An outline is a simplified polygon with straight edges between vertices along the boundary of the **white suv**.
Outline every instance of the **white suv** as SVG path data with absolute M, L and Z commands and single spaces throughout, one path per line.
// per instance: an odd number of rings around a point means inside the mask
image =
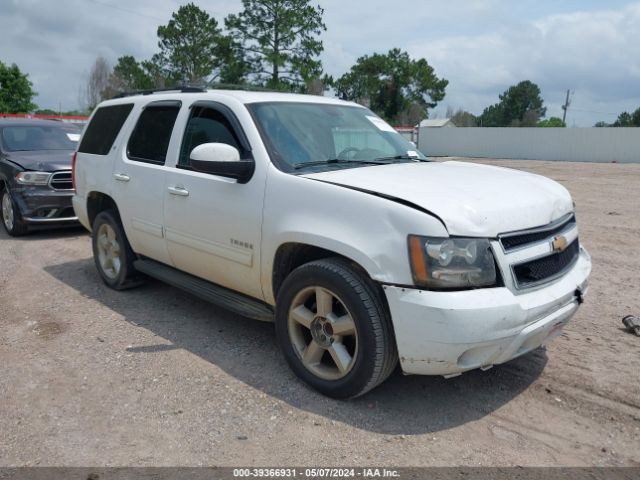
M 579 243 L 572 199 L 566 189 L 549 179 L 517 171 L 467 163 L 429 161 L 374 113 L 356 104 L 315 96 L 257 92 L 184 89 L 117 98 L 98 105 L 81 140 L 74 165 L 75 195 L 73 203 L 78 219 L 91 231 L 96 267 L 106 284 L 118 290 L 137 285 L 145 275 L 155 277 L 247 317 L 276 322 L 277 341 L 296 375 L 326 395 L 343 398 L 360 395 L 384 382 L 399 360 L 403 373 L 454 376 L 471 369 L 486 369 L 528 352 L 556 337 L 581 304 L 591 267 L 590 256 Z

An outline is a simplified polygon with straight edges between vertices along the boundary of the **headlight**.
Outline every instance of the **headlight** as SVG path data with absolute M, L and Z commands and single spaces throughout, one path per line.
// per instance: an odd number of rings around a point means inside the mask
M 433 238 L 410 235 L 408 239 L 409 243 L 409 254 L 412 272 L 415 285 L 433 289 L 443 289 L 466 288 L 495 286 L 497 281 L 495 262 L 488 239 L 462 238 Z
M 47 185 L 49 181 L 51 174 L 46 172 L 24 171 L 26 172 L 19 172 L 15 177 L 17 182 L 24 185 Z

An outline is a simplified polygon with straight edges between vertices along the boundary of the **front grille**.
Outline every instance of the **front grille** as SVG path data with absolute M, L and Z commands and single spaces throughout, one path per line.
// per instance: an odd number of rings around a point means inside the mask
M 579 240 L 576 238 L 564 251 L 552 254 L 548 256 L 532 260 L 512 266 L 514 274 L 519 288 L 533 286 L 542 282 L 549 281 L 555 277 L 559 276 L 570 267 L 572 266 L 579 256 Z
M 547 226 L 511 234 L 505 234 L 500 236 L 500 242 L 506 252 L 530 244 L 542 241 L 554 236 L 563 231 L 574 227 L 576 223 L 575 217 L 573 214 L 568 217 L 562 219 L 558 222 Z
M 63 171 L 61 172 L 56 172 L 52 174 L 49 184 L 52 189 L 57 190 L 73 190 L 72 175 L 70 171 Z

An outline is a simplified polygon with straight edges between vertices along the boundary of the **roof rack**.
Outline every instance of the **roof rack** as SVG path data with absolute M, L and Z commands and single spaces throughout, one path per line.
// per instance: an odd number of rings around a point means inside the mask
M 138 95 L 150 95 L 158 93 L 167 92 L 193 93 L 204 93 L 208 90 L 198 87 L 186 86 L 178 86 L 174 87 L 158 89 L 141 90 L 128 92 L 124 92 L 120 93 L 113 97 L 114 99 L 121 98 Z

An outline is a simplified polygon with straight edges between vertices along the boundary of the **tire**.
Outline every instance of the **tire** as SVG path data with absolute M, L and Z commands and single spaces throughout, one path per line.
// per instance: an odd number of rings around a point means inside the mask
M 22 236 L 28 233 L 28 227 L 16 203 L 13 199 L 7 187 L 1 190 L 0 191 L 0 207 L 2 214 L 2 224 L 9 235 L 15 237 Z
M 93 254 L 96 267 L 102 279 L 107 286 L 116 290 L 122 290 L 135 287 L 143 283 L 140 274 L 135 270 L 133 263 L 137 258 L 130 245 L 123 230 L 118 213 L 114 210 L 106 210 L 99 213 L 94 220 L 92 228 L 92 242 Z
M 360 396 L 382 383 L 393 371 L 397 363 L 398 357 L 390 318 L 382 300 L 378 287 L 364 274 L 352 267 L 348 261 L 338 258 L 328 258 L 308 263 L 294 270 L 285 280 L 278 294 L 276 310 L 276 330 L 277 340 L 289 365 L 297 376 L 312 387 L 327 396 L 342 399 Z

